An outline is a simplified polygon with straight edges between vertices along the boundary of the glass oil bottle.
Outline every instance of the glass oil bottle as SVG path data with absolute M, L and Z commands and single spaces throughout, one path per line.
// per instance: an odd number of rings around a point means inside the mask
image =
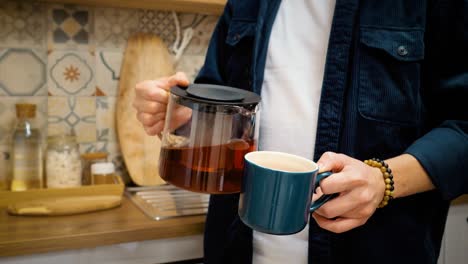
M 11 157 L 11 151 L 10 144 L 6 145 L 4 145 L 0 144 L 0 191 L 5 190 L 10 190 L 11 174 Z
M 37 128 L 35 123 L 36 109 L 36 104 L 17 104 L 16 109 L 17 123 L 12 138 L 13 143 L 12 156 L 12 169 L 13 169 L 11 185 L 11 191 L 22 191 L 30 189 L 43 188 L 43 164 L 41 144 L 41 133 Z

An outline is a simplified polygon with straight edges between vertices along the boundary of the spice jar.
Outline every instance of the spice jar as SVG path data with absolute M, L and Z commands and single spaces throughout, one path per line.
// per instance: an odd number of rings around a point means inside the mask
M 104 163 L 96 163 L 91 165 L 92 181 L 92 185 L 99 184 L 112 184 L 116 183 L 115 167 L 113 163 L 111 162 L 106 162 Z
M 92 164 L 99 163 L 107 162 L 108 153 L 104 152 L 92 152 L 90 153 L 85 153 L 81 155 L 82 163 L 82 185 L 90 185 L 91 183 L 91 168 Z
M 62 136 L 53 136 L 48 138 L 48 144 L 46 154 L 46 166 L 47 188 L 61 188 L 81 186 L 81 182 L 82 166 L 80 158 L 78 145 L 76 141 L 76 137 L 74 136 L 60 135 Z

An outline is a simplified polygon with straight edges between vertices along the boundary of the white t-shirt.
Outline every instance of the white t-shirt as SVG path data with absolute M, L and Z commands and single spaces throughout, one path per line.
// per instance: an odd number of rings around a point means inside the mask
M 311 159 L 313 158 L 317 126 L 319 104 L 322 86 L 328 42 L 335 5 L 335 0 L 284 0 L 281 4 L 273 26 L 268 48 L 262 92 L 259 144 L 259 150 L 281 151 L 298 155 Z M 308 255 L 308 225 L 304 230 L 294 235 L 282 236 L 270 235 L 254 231 L 253 238 L 253 264 L 278 264 L 291 263 L 296 264 L 307 263 Z

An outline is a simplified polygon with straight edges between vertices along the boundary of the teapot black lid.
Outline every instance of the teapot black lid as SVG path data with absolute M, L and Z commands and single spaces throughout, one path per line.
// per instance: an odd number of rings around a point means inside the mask
M 211 104 L 234 105 L 255 105 L 259 103 L 261 99 L 261 97 L 255 93 L 248 91 L 236 88 L 226 86 L 207 84 L 191 84 L 187 87 L 175 86 L 171 88 L 171 93 L 182 97 L 188 99 L 198 102 Z

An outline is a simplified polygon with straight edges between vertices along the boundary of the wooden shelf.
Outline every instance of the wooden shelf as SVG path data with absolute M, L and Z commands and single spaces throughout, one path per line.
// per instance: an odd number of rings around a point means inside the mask
M 171 10 L 179 12 L 185 12 L 206 14 L 219 15 L 221 14 L 226 3 L 226 0 L 42 0 L 43 2 L 56 3 L 74 4 L 96 6 L 108 7 L 131 8 L 148 9 L 167 10 Z

